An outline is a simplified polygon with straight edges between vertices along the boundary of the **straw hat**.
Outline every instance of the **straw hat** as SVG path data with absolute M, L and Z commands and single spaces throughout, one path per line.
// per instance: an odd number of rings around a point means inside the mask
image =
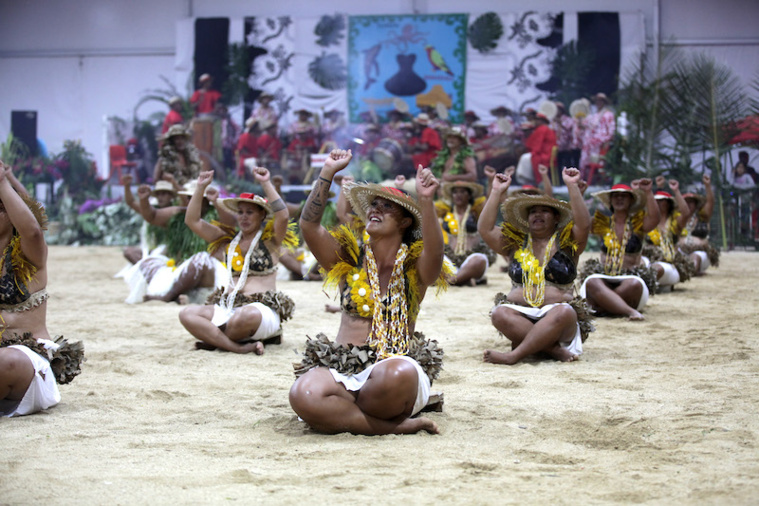
M 688 193 L 683 194 L 683 198 L 687 201 L 689 199 L 696 201 L 696 208 L 699 209 L 704 206 L 706 202 L 706 198 L 700 194 Z
M 181 136 L 185 137 L 189 139 L 191 136 L 188 130 L 181 124 L 173 124 L 164 135 L 158 139 L 164 141 L 169 139 L 173 137 L 177 137 Z
M 549 207 L 555 210 L 559 213 L 559 217 L 557 225 L 557 230 L 563 229 L 572 219 L 573 215 L 570 205 L 566 202 L 560 201 L 545 195 L 521 195 L 508 198 L 501 207 L 502 214 L 506 222 L 525 232 L 529 231 L 528 213 L 531 208 L 535 206 L 544 206 Z
M 509 195 L 511 197 L 525 195 L 544 195 L 545 193 L 537 187 L 529 184 L 525 184 L 520 188 L 515 189 L 510 192 Z
M 199 82 L 202 83 L 204 82 L 212 79 L 212 76 L 206 72 L 199 77 Z
M 263 91 L 265 92 L 260 93 L 258 97 L 257 98 L 258 101 L 262 101 L 267 99 L 269 100 L 273 100 L 275 97 L 271 94 L 267 92 Z
M 512 114 L 512 111 L 508 108 L 504 106 L 499 106 L 495 108 L 490 110 L 490 114 L 494 116 L 504 115 L 508 115 Z
M 417 202 L 403 191 L 393 187 L 389 187 L 371 183 L 364 183 L 362 184 L 352 183 L 347 186 L 348 190 L 348 197 L 353 209 L 364 223 L 366 223 L 367 217 L 367 212 L 373 200 L 378 197 L 388 200 L 397 204 L 410 212 L 414 218 L 414 222 L 412 225 L 412 234 L 415 239 L 422 239 L 422 212 Z
M 244 202 L 249 203 L 260 207 L 266 211 L 266 218 L 271 218 L 274 214 L 273 210 L 267 201 L 261 196 L 250 193 L 242 193 L 238 196 L 240 197 L 221 199 L 220 204 L 233 213 L 237 213 L 239 210 L 239 203 Z
M 428 125 L 430 121 L 429 115 L 425 113 L 420 113 L 415 119 L 414 121 L 421 125 Z
M 464 188 L 470 191 L 472 199 L 476 199 L 484 194 L 484 187 L 480 184 L 472 182 L 460 181 L 456 181 L 454 182 L 444 182 L 441 187 L 443 195 L 446 200 L 451 200 L 453 189 L 458 188 Z
M 674 203 L 674 198 L 669 192 L 663 191 L 657 191 L 655 194 L 655 200 L 668 200 Z
M 587 116 L 590 112 L 590 103 L 588 99 L 582 98 L 573 101 L 570 105 L 569 114 L 574 118 L 582 118 Z
M 175 196 L 177 193 L 173 185 L 169 182 L 164 180 L 160 180 L 155 183 L 154 188 L 151 193 L 151 195 L 155 196 L 157 192 L 165 191 L 170 193 Z
M 465 145 L 469 145 L 469 139 L 465 131 L 460 127 L 452 127 L 448 129 L 445 135 L 446 138 L 452 136 L 457 137 L 462 140 Z
M 613 210 L 611 204 L 611 195 L 614 193 L 629 193 L 633 198 L 633 202 L 630 208 L 630 213 L 634 213 L 640 210 L 644 206 L 645 202 L 643 193 L 639 190 L 634 190 L 629 186 L 625 184 L 615 184 L 610 190 L 606 190 L 594 193 L 592 196 L 598 199 L 605 207 L 611 211 Z
M 197 178 L 189 181 L 184 185 L 183 189 L 177 192 L 178 195 L 193 196 L 197 187 Z M 219 189 L 213 185 L 209 185 L 204 192 L 204 197 L 207 197 L 207 193 L 209 188 Z
M 168 102 L 169 105 L 173 105 L 178 103 L 182 103 L 182 99 L 178 96 L 173 96 Z

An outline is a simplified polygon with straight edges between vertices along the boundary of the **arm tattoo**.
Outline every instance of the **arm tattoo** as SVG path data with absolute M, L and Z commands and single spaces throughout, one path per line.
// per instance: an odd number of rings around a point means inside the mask
M 272 209 L 275 213 L 281 210 L 286 209 L 286 206 L 281 198 L 279 198 L 271 203 L 270 205 Z
M 324 178 L 320 177 L 316 185 L 311 193 L 301 214 L 301 219 L 306 222 L 320 223 L 324 211 L 324 207 L 328 199 L 331 182 Z

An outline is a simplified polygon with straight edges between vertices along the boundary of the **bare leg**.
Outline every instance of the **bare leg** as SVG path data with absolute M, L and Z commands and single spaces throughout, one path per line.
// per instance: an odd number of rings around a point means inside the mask
M 0 351 L 0 401 L 6 400 L 11 401 L 18 401 L 22 400 L 35 374 L 33 365 L 24 352 L 14 348 L 2 348 Z
M 137 263 L 142 257 L 142 252 L 141 248 L 134 246 L 129 246 L 124 248 L 123 253 L 126 260 L 133 264 Z
M 385 371 L 377 371 L 377 366 L 364 387 L 356 396 L 334 380 L 328 369 L 322 367 L 314 368 L 297 380 L 290 390 L 290 403 L 296 413 L 316 431 L 333 434 L 343 432 L 368 435 L 395 434 L 404 434 L 425 431 L 434 434 L 439 432 L 436 423 L 426 418 L 407 418 L 410 413 L 409 402 L 413 405 L 417 387 L 415 369 L 405 362 L 397 361 L 389 361 Z
M 466 285 L 470 284 L 470 281 L 475 281 L 483 277 L 487 268 L 487 261 L 480 257 L 476 257 L 470 259 L 462 265 L 457 274 L 453 283 L 458 286 Z
M 696 276 L 701 276 L 704 274 L 701 270 L 701 257 L 695 253 L 691 253 L 689 256 L 690 260 L 694 264 Z
M 341 312 L 341 309 L 339 305 L 329 304 L 325 304 L 325 311 L 329 313 L 337 313 Z
M 553 308 L 540 320 L 534 323 L 522 340 L 508 353 L 497 352 L 492 350 L 486 350 L 484 354 L 484 361 L 492 363 L 512 365 L 518 362 L 527 356 L 542 351 L 546 351 L 559 361 L 571 361 L 578 358 L 559 346 L 559 342 L 571 340 L 576 332 L 577 317 L 575 311 L 569 306 L 561 305 Z M 528 320 L 522 315 L 523 320 Z
M 193 305 L 183 308 L 179 315 L 180 321 L 187 331 L 195 337 L 210 346 L 200 346 L 204 349 L 219 348 L 237 353 L 250 353 L 263 354 L 263 343 L 257 342 L 240 344 L 236 342 L 253 334 L 260 324 L 260 311 L 258 315 L 258 324 L 246 337 L 240 329 L 242 325 L 240 321 L 233 330 L 233 337 L 228 335 L 212 323 L 214 306 L 207 305 L 203 306 Z M 236 317 L 236 313 L 227 325 Z
M 281 255 L 279 260 L 291 273 L 291 278 L 294 280 L 301 280 L 303 277 L 302 270 L 302 266 L 295 256 L 292 252 L 287 251 Z
M 602 279 L 595 278 L 587 280 L 586 291 L 588 302 L 593 306 L 607 313 L 615 315 L 626 316 L 633 320 L 642 320 L 643 316 L 636 309 L 642 295 L 643 288 L 638 281 L 631 279 L 626 279 L 613 289 Z
M 194 262 L 188 264 L 184 270 L 167 293 L 161 296 L 145 296 L 145 300 L 160 300 L 166 302 L 178 300 L 179 296 L 199 287 L 208 287 L 213 286 L 214 280 L 214 272 L 212 267 L 204 262 L 195 264 Z

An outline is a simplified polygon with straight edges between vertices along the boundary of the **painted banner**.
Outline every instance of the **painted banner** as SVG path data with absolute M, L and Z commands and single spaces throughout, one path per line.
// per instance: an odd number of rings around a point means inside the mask
M 383 121 L 390 110 L 396 109 L 416 115 L 421 106 L 443 104 L 448 110 L 450 119 L 454 122 L 460 122 L 463 118 L 465 94 L 468 14 L 446 14 L 442 15 L 363 16 L 349 16 L 348 65 L 348 108 L 351 122 L 360 122 L 359 115 L 363 112 L 372 112 Z

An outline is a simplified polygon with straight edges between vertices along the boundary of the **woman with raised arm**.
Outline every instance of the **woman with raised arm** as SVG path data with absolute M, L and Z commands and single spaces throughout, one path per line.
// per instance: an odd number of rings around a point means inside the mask
M 601 258 L 588 260 L 583 266 L 580 277 L 583 281 L 579 294 L 585 298 L 598 315 L 626 316 L 631 320 L 643 320 L 642 310 L 651 294 L 655 293 L 656 275 L 652 269 L 640 265 L 644 236 L 656 227 L 659 220 L 659 211 L 652 192 L 652 180 L 642 179 L 633 183 L 634 187 L 623 184 L 614 185 L 610 190 L 598 192 L 593 195 L 612 212 L 611 217 L 597 208 L 591 224 L 591 232 L 601 238 Z
M 183 309 L 179 316 L 181 324 L 199 341 L 195 346 L 200 349 L 222 349 L 234 352 L 264 354 L 263 340 L 281 341 L 281 322 L 290 318 L 295 304 L 287 295 L 276 291 L 277 265 L 282 245 L 286 242 L 291 246 L 297 245 L 297 239 L 288 228 L 288 209 L 270 181 L 270 172 L 259 166 L 253 170 L 254 177 L 264 190 L 266 198 L 245 192 L 238 197 L 221 200 L 220 205 L 237 216 L 238 231 L 217 222 L 209 223 L 201 218 L 201 207 L 205 190 L 213 181 L 213 171 L 202 172 L 186 213 L 185 222 L 194 233 L 210 244 L 211 255 L 225 262 L 229 281 L 225 287 L 217 290 L 205 305 L 193 305 Z
M 0 416 L 10 417 L 31 414 L 58 404 L 61 397 L 56 383 L 69 383 L 80 371 L 80 364 L 83 357 L 83 346 L 79 343 L 68 344 L 61 336 L 51 341 L 46 325 L 47 291 L 47 247 L 43 232 L 47 220 L 43 206 L 30 198 L 25 191 L 20 195 L 11 185 L 10 168 L 0 161 L 0 247 L 3 253 L 0 262 L 2 269 L 0 280 Z
M 303 237 L 326 272 L 326 284 L 339 286 L 342 317 L 335 344 L 323 335 L 307 342 L 304 360 L 296 369 L 297 379 L 290 391 L 290 403 L 295 412 L 315 430 L 327 433 L 350 432 L 356 434 L 374 435 L 395 433 L 438 432 L 437 426 L 430 418 L 411 418 L 429 402 L 431 380 L 437 377 L 442 361 L 442 350 L 436 347 L 436 341 L 425 341 L 422 335 L 414 332 L 420 305 L 428 286 L 446 286 L 443 276 L 443 240 L 433 201 L 439 183 L 430 170 L 419 167 L 416 177 L 417 202 L 399 189 L 372 184 L 360 184 L 350 187 L 348 196 L 355 212 L 364 221 L 369 239 L 362 246 L 352 229 L 343 226 L 331 234 L 319 224 L 333 176 L 347 166 L 352 156 L 350 151 L 334 150 L 321 170 L 318 183 L 310 195 L 299 221 Z
M 583 330 L 588 331 L 590 326 L 581 302 L 574 300 L 573 286 L 578 258 L 585 248 L 590 228 L 590 216 L 579 188 L 580 174 L 576 168 L 564 168 L 562 175 L 570 197 L 569 204 L 543 195 L 524 195 L 510 198 L 501 206 L 504 219 L 503 225 L 499 227 L 496 222 L 499 205 L 511 182 L 511 176 L 498 173 L 493 182 L 493 188 L 480 217 L 478 228 L 483 238 L 490 247 L 510 259 L 509 272 L 513 285 L 508 295 L 499 294 L 491 314 L 491 321 L 496 328 L 512 342 L 511 352 L 484 351 L 484 361 L 499 364 L 513 365 L 529 355 L 544 351 L 557 360 L 567 362 L 576 360 L 582 352 Z
M 648 233 L 643 251 L 644 260 L 650 262 L 650 266 L 656 272 L 659 289 L 672 289 L 675 284 L 689 280 L 692 274 L 695 274 L 695 266 L 688 257 L 677 249 L 677 242 L 690 217 L 690 211 L 688 205 L 679 190 L 679 184 L 676 180 L 672 179 L 667 182 L 672 193 L 665 191 L 657 191 L 654 197 L 659 209 L 659 222 L 656 228 Z M 667 184 L 665 178 L 657 178 L 657 184 L 660 188 Z
M 718 268 L 720 251 L 710 243 L 709 238 L 711 216 L 714 208 L 715 200 L 709 175 L 704 175 L 702 179 L 706 196 L 693 193 L 687 193 L 683 196 L 689 208 L 690 216 L 684 230 L 684 234 L 677 243 L 678 248 L 689 257 L 694 264 L 697 276 L 703 275 L 711 264 Z
M 450 281 L 456 286 L 473 286 L 487 283 L 486 271 L 496 260 L 496 254 L 483 240 L 477 230 L 477 221 L 487 198 L 483 197 L 484 187 L 477 183 L 459 181 L 442 183 L 443 199 L 436 201 L 436 207 L 444 232 L 446 262 L 449 262 L 454 274 Z

